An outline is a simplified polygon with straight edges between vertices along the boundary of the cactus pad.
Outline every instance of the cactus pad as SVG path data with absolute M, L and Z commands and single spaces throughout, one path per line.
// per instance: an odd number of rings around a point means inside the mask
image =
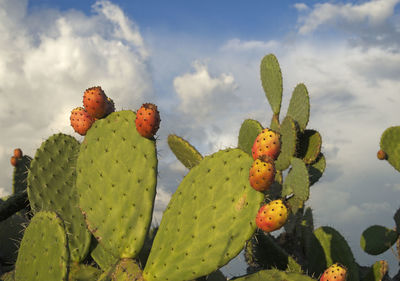
M 29 225 L 26 229 L 21 243 L 16 263 L 15 276 L 15 281 L 38 280 L 38 281 L 47 280 L 52 280 L 56 281 L 67 280 L 68 271 L 69 255 L 67 243 L 67 238 L 63 221 L 56 213 L 52 212 L 41 211 L 36 213 L 32 219 Z
M 139 267 L 137 263 L 132 259 L 123 259 L 119 261 L 119 262 L 116 266 L 114 271 L 111 276 L 112 277 L 112 281 L 127 281 L 125 280 L 134 281 L 144 281 L 142 277 L 142 271 Z
M 283 90 L 282 83 L 282 75 L 280 67 L 277 58 L 273 54 L 269 54 L 264 57 L 261 62 L 260 69 L 261 80 L 263 89 L 270 104 L 273 112 L 275 115 L 279 115 L 282 99 L 282 94 Z
M 304 131 L 307 125 L 309 120 L 310 110 L 310 105 L 308 92 L 306 86 L 300 82 L 295 88 L 293 92 L 287 112 L 287 116 L 291 116 L 295 120 L 299 126 L 300 131 Z
M 378 255 L 383 253 L 387 250 L 394 244 L 395 244 L 397 239 L 399 238 L 399 234 L 395 231 L 386 227 L 378 225 L 373 225 L 364 230 L 361 236 L 360 241 L 360 245 L 363 250 L 367 253 L 371 255 Z
M 251 156 L 252 156 L 252 149 L 254 142 L 258 135 L 262 132 L 263 128 L 261 124 L 257 121 L 256 120 L 246 119 L 242 124 L 239 133 L 238 143 L 238 147 Z
M 250 239 L 256 229 L 255 218 L 261 203 L 264 197 L 262 193 L 254 190 L 250 185 L 248 179 L 248 173 L 253 161 L 252 157 L 240 149 L 227 149 L 206 157 L 187 174 L 172 197 L 163 217 L 144 270 L 144 277 L 146 281 L 179 280 L 190 280 L 207 275 L 226 264 L 240 252 L 244 246 L 246 240 Z
M 202 156 L 190 143 L 182 138 L 175 135 L 169 135 L 168 138 L 168 144 L 170 148 L 177 158 L 186 168 L 191 169 L 201 161 L 203 157 Z
M 311 165 L 307 165 L 309 176 L 310 186 L 314 184 L 321 178 L 326 167 L 326 161 L 324 155 L 321 153 L 320 153 L 316 160 L 316 162 Z
M 297 157 L 303 159 L 303 161 L 307 164 L 311 164 L 315 162 L 321 151 L 322 140 L 321 136 L 318 131 L 312 130 L 306 130 L 300 135 L 299 140 L 299 148 L 297 153 Z
M 380 144 L 381 149 L 386 153 L 388 162 L 398 171 L 400 171 L 400 126 L 395 126 L 397 127 L 390 127 L 386 129 L 383 133 L 381 137 Z
M 278 170 L 285 170 L 290 166 L 291 160 L 294 155 L 296 151 L 297 139 L 297 128 L 295 123 L 292 118 L 287 116 L 283 121 L 281 125 L 280 132 L 281 136 L 280 141 L 281 139 L 281 151 L 275 163 L 275 168 Z
M 282 196 L 286 196 L 293 193 L 295 195 L 289 199 L 288 202 L 293 213 L 296 213 L 298 209 L 303 207 L 304 203 L 309 197 L 309 186 L 308 171 L 304 162 L 300 159 L 296 158 L 292 158 L 292 167 L 290 170 L 283 183 Z
M 84 259 L 89 251 L 90 243 L 90 234 L 87 229 L 82 215 L 78 207 L 78 199 L 76 187 L 76 170 L 75 170 L 80 144 L 74 137 L 60 133 L 52 136 L 46 140 L 36 152 L 35 156 L 31 163 L 30 170 L 28 176 L 28 196 L 33 213 L 43 210 L 56 212 L 64 220 L 68 238 L 71 260 L 78 262 Z
M 87 133 L 82 145 L 77 162 L 77 188 L 80 199 L 79 205 L 84 215 L 89 229 L 106 250 L 116 257 L 121 258 L 133 258 L 137 256 L 142 246 L 151 221 L 156 188 L 157 162 L 155 141 L 140 136 L 135 127 L 135 112 L 127 110 L 111 113 L 108 117 L 96 121 Z
M 324 250 L 327 266 L 330 266 L 335 263 L 338 262 L 345 266 L 348 271 L 348 281 L 359 281 L 359 273 L 357 264 L 355 262 L 354 257 L 350 248 L 346 241 L 340 233 L 333 228 L 325 226 L 315 229 L 314 233 L 316 237 L 319 241 Z
M 27 180 L 28 172 L 32 158 L 30 156 L 24 155 L 19 161 L 18 165 L 14 168 L 13 177 L 13 185 L 12 190 L 13 188 L 13 193 L 17 193 L 26 190 L 27 184 Z

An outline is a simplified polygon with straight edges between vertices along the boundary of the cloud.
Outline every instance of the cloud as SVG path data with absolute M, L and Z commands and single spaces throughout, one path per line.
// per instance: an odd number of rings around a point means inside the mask
M 138 108 L 145 99 L 154 98 L 151 73 L 149 66 L 149 53 L 138 27 L 133 21 L 129 19 L 119 7 L 108 1 L 99 1 L 95 3 L 91 14 L 87 15 L 75 10 L 69 10 L 65 12 L 41 9 L 27 13 L 27 1 L 16 1 L 6 0 L 0 2 L 0 58 L 0 95 L 2 99 L 0 106 L 0 130 L 9 137 L 0 139 L 0 147 L 10 153 L 14 147 L 21 147 L 25 153 L 32 156 L 39 144 L 52 134 L 62 132 L 82 138 L 73 132 L 69 124 L 69 112 L 74 108 L 82 105 L 82 96 L 85 89 L 99 84 L 105 90 L 106 94 L 114 100 L 117 110 Z M 0 161 L 8 166 L 0 171 L 0 186 L 11 186 L 10 176 L 12 172 L 7 153 L 2 153 Z
M 159 225 L 161 221 L 163 213 L 167 206 L 171 198 L 171 194 L 165 190 L 165 188 L 159 185 L 157 187 L 157 192 L 154 205 L 153 217 L 152 224 L 155 225 Z
M 324 24 L 331 24 L 352 25 L 366 22 L 370 26 L 376 26 L 381 25 L 389 18 L 393 15 L 395 6 L 399 3 L 399 0 L 373 0 L 360 4 L 330 4 L 332 3 L 315 4 L 314 8 L 305 16 L 299 18 L 300 25 L 299 30 L 299 34 L 306 34 L 314 31 L 320 26 Z M 300 11 L 305 10 L 306 5 L 300 3 L 295 7 Z

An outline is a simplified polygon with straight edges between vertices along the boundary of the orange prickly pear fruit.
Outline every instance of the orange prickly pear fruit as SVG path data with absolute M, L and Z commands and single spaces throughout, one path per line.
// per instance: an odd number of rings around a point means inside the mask
M 387 155 L 383 150 L 379 150 L 377 153 L 377 158 L 380 160 L 385 160 L 387 159 Z
M 262 130 L 262 131 L 256 138 L 253 145 L 252 150 L 252 155 L 254 160 L 258 159 L 260 156 L 264 155 L 276 160 L 280 152 L 281 144 L 280 139 L 280 135 L 277 133 L 273 131 L 268 128 L 266 128 Z
M 279 199 L 270 202 L 260 208 L 256 217 L 256 225 L 265 232 L 271 232 L 279 229 L 286 223 L 288 216 L 288 210 L 283 200 Z
M 17 157 L 13 156 L 12 156 L 10 160 L 10 162 L 12 166 L 16 167 L 18 163 L 18 161 Z
M 81 107 L 77 107 L 71 111 L 71 114 L 70 119 L 71 125 L 78 134 L 82 135 L 86 135 L 87 132 L 94 122 L 95 121 L 94 119 L 85 109 Z
M 269 189 L 270 185 L 274 182 L 275 178 L 275 174 L 276 172 L 274 162 L 271 158 L 264 155 L 258 159 L 255 160 L 249 172 L 249 178 L 250 184 L 255 190 L 260 191 L 265 191 Z
M 23 154 L 21 149 L 20 148 L 16 148 L 15 150 L 14 148 L 14 154 L 13 152 L 14 157 L 18 158 L 18 159 L 22 158 Z
M 136 115 L 136 119 L 135 122 L 136 128 L 140 135 L 146 138 L 152 138 L 156 133 L 159 128 L 160 120 L 161 122 L 159 113 L 157 109 L 157 106 L 151 103 L 146 103 L 142 105 L 142 107 L 137 111 Z
M 347 277 L 347 269 L 342 265 L 338 263 L 335 263 L 326 269 L 320 278 L 320 281 L 345 281 Z
M 83 104 L 85 109 L 93 118 L 97 118 L 98 119 L 103 118 L 107 113 L 109 100 L 108 102 L 107 97 L 106 95 L 100 86 L 95 86 L 97 87 L 92 87 L 85 90 L 83 97 Z

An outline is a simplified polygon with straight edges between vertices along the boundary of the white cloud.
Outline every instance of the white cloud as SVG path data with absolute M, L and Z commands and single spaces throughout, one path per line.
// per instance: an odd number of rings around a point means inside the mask
M 158 185 L 157 188 L 157 192 L 155 200 L 153 215 L 153 223 L 151 224 L 158 225 L 159 225 L 161 221 L 163 213 L 167 206 L 171 198 L 171 194 L 164 189 L 162 185 Z
M 358 24 L 366 22 L 372 26 L 383 24 L 387 19 L 393 15 L 395 6 L 399 3 L 399 0 L 373 0 L 360 4 L 342 4 L 320 3 L 316 4 L 310 13 L 304 16 L 299 18 L 300 25 L 299 32 L 301 34 L 305 34 L 315 31 L 320 25 L 327 24 Z M 297 9 L 300 10 L 306 5 L 297 4 Z
M 244 41 L 237 38 L 230 40 L 224 44 L 221 48 L 222 51 L 250 51 L 256 49 L 260 49 L 264 50 L 267 49 L 276 48 L 279 46 L 279 42 L 274 40 L 271 40 L 267 42 L 261 41 L 252 40 L 248 41 Z
M 175 78 L 173 82 L 174 88 L 179 98 L 180 104 L 178 110 L 191 116 L 191 117 L 199 122 L 203 122 L 205 119 L 210 120 L 216 117 L 214 113 L 218 114 L 218 110 L 222 110 L 233 99 L 235 99 L 234 92 L 237 87 L 233 75 L 225 73 L 223 73 L 216 77 L 211 76 L 206 65 L 198 61 L 192 63 L 195 70 L 195 73 L 186 73 Z
M 87 15 L 75 10 L 63 12 L 52 10 L 37 10 L 27 14 L 27 1 L 17 1 L 5 0 L 0 2 L 0 58 L 0 94 L 2 101 L 0 105 L 0 130 L 9 137 L 0 139 L 0 145 L 6 151 L 11 151 L 15 147 L 21 147 L 24 152 L 32 156 L 41 142 L 52 134 L 60 132 L 68 133 L 80 138 L 69 126 L 69 112 L 74 108 L 82 105 L 82 96 L 85 89 L 99 84 L 114 101 L 117 109 L 137 109 L 147 99 L 154 98 L 151 74 L 149 68 L 149 53 L 137 25 L 127 17 L 119 7 L 108 1 L 98 1 L 93 6 L 93 14 Z M 7 167 L 0 170 L 0 186 L 11 186 L 9 159 L 2 154 L 0 160 Z

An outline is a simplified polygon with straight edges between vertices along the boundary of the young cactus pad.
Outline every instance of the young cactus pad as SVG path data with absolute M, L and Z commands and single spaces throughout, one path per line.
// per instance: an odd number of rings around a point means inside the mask
M 78 262 L 85 258 L 89 250 L 91 237 L 87 229 L 82 215 L 78 207 L 78 198 L 76 188 L 76 170 L 75 170 L 80 144 L 74 137 L 60 133 L 52 136 L 46 140 L 36 152 L 35 156 L 31 163 L 30 170 L 28 176 L 28 196 L 32 209 L 34 213 L 43 210 L 56 212 L 64 220 L 68 235 L 68 242 L 71 255 L 71 260 Z
M 97 120 L 88 132 L 82 144 L 77 163 L 77 186 L 80 199 L 79 205 L 85 217 L 87 226 L 105 250 L 120 258 L 133 258 L 138 255 L 142 246 L 151 221 L 154 201 L 156 192 L 157 170 L 157 162 L 155 141 L 140 136 L 135 127 L 135 112 L 127 110 L 112 113 L 104 119 Z
M 256 228 L 255 220 L 260 204 L 264 198 L 263 193 L 255 191 L 250 185 L 248 179 L 248 173 L 253 161 L 252 157 L 240 149 L 227 149 L 206 157 L 187 174 L 172 197 L 163 217 L 144 270 L 144 277 L 145 281 L 184 280 L 190 280 L 207 275 L 226 264 L 242 250 L 247 240 L 252 236 Z
M 280 67 L 277 58 L 272 54 L 268 54 L 262 59 L 260 67 L 260 73 L 262 85 L 267 98 L 271 106 L 273 113 L 277 116 L 279 115 L 281 106 L 283 89 L 282 84 L 282 75 Z
M 42 211 L 35 214 L 25 232 L 20 247 L 15 269 L 15 281 L 24 281 L 28 280 L 32 281 L 55 280 L 67 280 L 69 257 L 69 253 L 67 243 L 67 237 L 62 219 L 53 212 Z
M 168 144 L 170 148 L 177 158 L 186 168 L 190 169 L 197 165 L 202 159 L 203 158 L 201 154 L 197 151 L 195 147 L 192 146 L 189 142 L 178 136 L 172 134 L 168 136 Z

